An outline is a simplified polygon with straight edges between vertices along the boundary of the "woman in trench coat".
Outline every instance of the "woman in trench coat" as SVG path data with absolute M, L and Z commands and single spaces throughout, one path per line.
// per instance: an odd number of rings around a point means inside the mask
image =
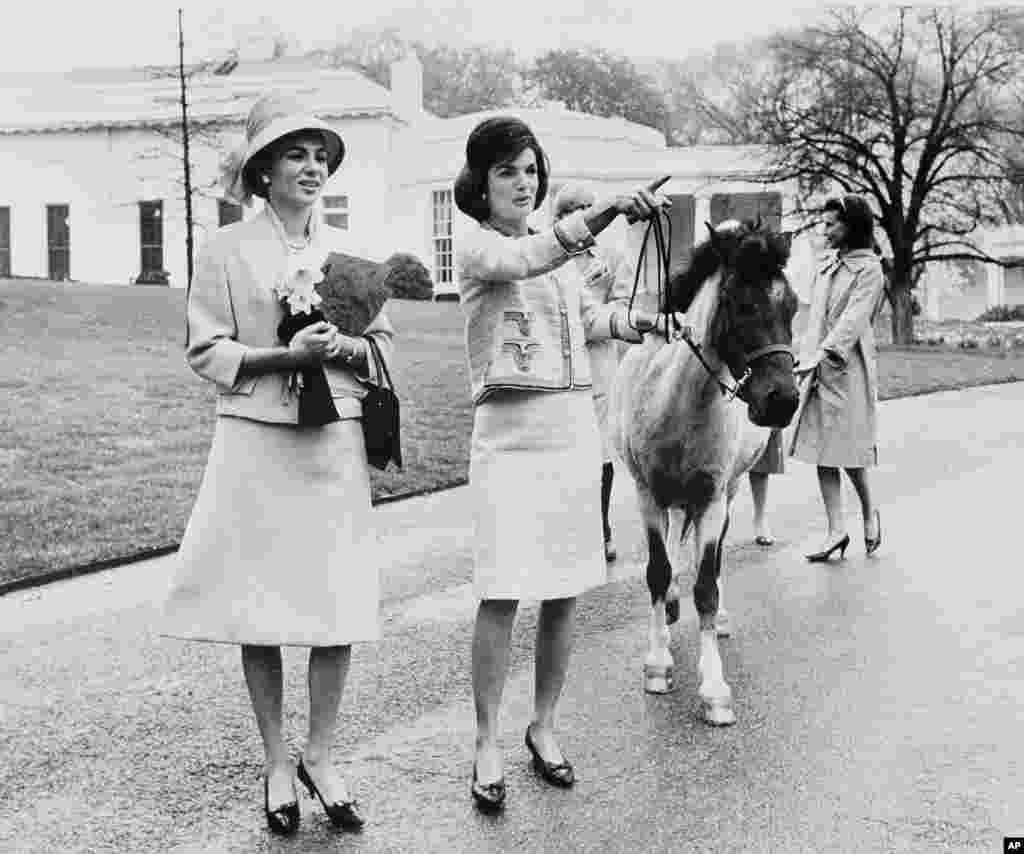
M 872 320 L 884 291 L 884 279 L 880 261 L 873 249 L 873 215 L 866 201 L 855 194 L 829 200 L 824 207 L 824 227 L 827 243 L 837 253 L 818 269 L 813 282 L 810 313 L 797 372 L 801 382 L 801 398 L 790 455 L 799 460 L 816 465 L 828 526 L 821 548 L 805 556 L 810 561 L 827 561 L 836 553 L 843 558 L 850 541 L 842 511 L 840 469 L 845 469 L 860 499 L 866 552 L 870 555 L 881 545 L 881 522 L 870 485 L 869 468 L 877 463 L 877 383 L 876 354 Z

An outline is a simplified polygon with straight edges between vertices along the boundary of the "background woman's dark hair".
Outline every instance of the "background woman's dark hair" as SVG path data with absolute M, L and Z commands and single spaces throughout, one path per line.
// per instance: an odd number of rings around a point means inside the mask
M 496 164 L 513 160 L 528 148 L 533 150 L 537 160 L 538 188 L 535 203 L 536 210 L 547 195 L 549 168 L 547 157 L 530 128 L 521 120 L 511 117 L 494 117 L 483 121 L 471 132 L 466 145 L 466 162 L 455 182 L 454 189 L 454 199 L 460 211 L 482 223 L 490 214 L 490 208 L 485 196 L 488 172 Z
M 829 199 L 824 206 L 824 211 L 832 211 L 836 213 L 840 222 L 846 226 L 846 233 L 844 244 L 846 249 L 870 249 L 874 244 L 874 216 L 867 202 L 860 195 L 848 194 L 838 198 Z
M 263 148 L 250 158 L 246 164 L 243 173 L 243 181 L 246 187 L 253 195 L 265 200 L 268 198 L 268 185 L 262 181 L 262 175 L 269 175 L 276 160 L 280 157 L 296 142 L 304 139 L 313 138 L 320 139 L 326 147 L 327 143 L 320 131 L 315 129 L 301 129 L 282 136 Z

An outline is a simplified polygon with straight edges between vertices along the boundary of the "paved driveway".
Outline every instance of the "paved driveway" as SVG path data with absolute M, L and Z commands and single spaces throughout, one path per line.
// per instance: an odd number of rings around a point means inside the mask
M 521 738 L 531 708 L 533 606 L 523 605 L 503 716 L 510 801 L 506 814 L 490 821 L 473 812 L 468 793 L 473 723 L 467 658 L 474 605 L 470 590 L 469 494 L 461 489 L 377 508 L 385 569 L 384 638 L 378 646 L 357 648 L 337 741 L 348 775 L 372 822 L 361 837 L 338 836 L 304 797 L 302 833 L 282 842 L 265 834 L 260 807 L 260 748 L 241 676 L 237 648 L 162 640 L 150 630 L 173 557 L 0 598 L 0 853 L 359 851 L 372 852 L 876 852 L 1001 852 L 1003 834 L 1024 834 L 1024 594 L 1018 541 L 1023 531 L 1020 472 L 1024 470 L 1024 383 L 889 402 L 881 404 L 883 441 L 877 481 L 885 540 L 877 558 L 865 559 L 851 491 L 846 493 L 853 544 L 844 564 L 809 565 L 801 554 L 820 532 L 822 514 L 812 469 L 797 463 L 770 484 L 771 516 L 779 544 L 768 551 L 751 546 L 748 495 L 740 501 L 728 551 L 725 599 L 736 620 L 736 635 L 723 643 L 726 672 L 735 692 L 738 724 L 726 730 L 707 729 L 693 715 L 697 621 L 688 613 L 673 635 L 679 690 L 661 698 L 640 691 L 646 617 L 640 534 L 624 475 L 616 483 L 616 528 L 622 554 L 614 582 L 582 599 L 577 650 L 561 716 L 564 748 L 577 765 L 580 782 L 571 792 L 552 791 L 531 776 Z M 305 723 L 302 652 L 286 651 L 289 735 L 299 747 Z

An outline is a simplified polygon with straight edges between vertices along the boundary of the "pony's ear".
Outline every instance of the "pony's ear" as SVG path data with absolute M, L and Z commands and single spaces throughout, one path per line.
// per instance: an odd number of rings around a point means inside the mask
M 711 246 L 717 254 L 720 254 L 720 236 L 710 222 L 705 221 L 705 225 L 709 233 L 709 242 Z

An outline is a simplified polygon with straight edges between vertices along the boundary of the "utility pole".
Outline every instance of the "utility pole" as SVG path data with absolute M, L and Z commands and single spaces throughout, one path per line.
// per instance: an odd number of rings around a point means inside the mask
M 186 233 L 187 284 L 191 284 L 193 273 L 193 253 L 194 239 L 190 150 L 190 134 L 188 120 L 187 91 L 184 64 L 184 47 L 182 18 L 183 14 L 182 9 L 178 8 L 179 50 L 179 69 L 182 139 Z

